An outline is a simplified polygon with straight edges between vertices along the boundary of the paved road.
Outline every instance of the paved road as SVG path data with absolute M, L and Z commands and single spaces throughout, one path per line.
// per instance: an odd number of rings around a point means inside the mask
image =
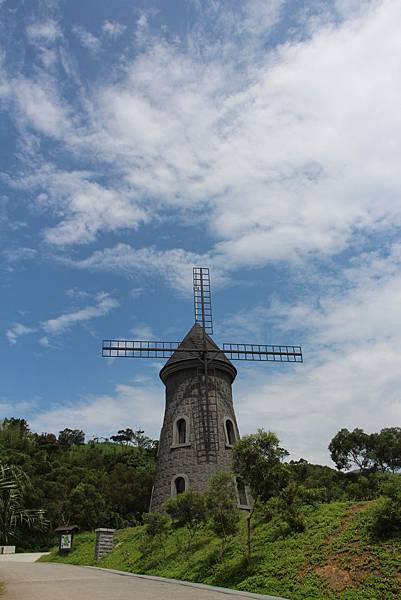
M 164 581 L 149 579 L 102 570 L 52 563 L 21 563 L 10 561 L 0 563 L 0 579 L 5 580 L 6 590 L 3 600 L 239 600 L 257 596 L 210 590 Z M 267 596 L 259 596 L 259 598 L 272 598 Z

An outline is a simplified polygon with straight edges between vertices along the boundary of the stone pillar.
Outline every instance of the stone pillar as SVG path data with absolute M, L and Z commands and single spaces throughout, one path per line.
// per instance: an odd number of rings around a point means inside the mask
M 113 549 L 113 535 L 116 529 L 101 528 L 97 528 L 95 531 L 96 535 L 95 560 L 99 560 Z

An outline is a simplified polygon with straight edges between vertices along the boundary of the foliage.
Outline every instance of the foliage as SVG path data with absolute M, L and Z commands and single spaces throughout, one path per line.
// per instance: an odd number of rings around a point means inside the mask
M 305 528 L 305 519 L 302 510 L 303 505 L 310 500 L 307 493 L 307 490 L 293 481 L 290 481 L 286 487 L 282 489 L 278 495 L 272 498 L 260 507 L 260 511 L 268 522 L 276 517 L 282 522 L 286 523 L 288 532 L 302 532 Z
M 381 502 L 377 505 L 374 511 L 371 526 L 372 533 L 379 538 L 387 538 L 396 535 L 401 536 L 401 475 L 393 475 L 382 480 L 381 490 L 383 495 Z
M 329 444 L 329 448 L 333 462 L 335 463 L 338 469 L 349 469 L 353 466 L 358 467 L 361 471 L 365 471 L 373 466 L 372 455 L 372 442 L 371 437 L 359 428 L 355 428 L 351 433 L 348 429 L 343 428 L 336 434 Z
M 44 517 L 44 511 L 41 509 L 31 509 L 25 508 L 24 504 L 25 494 L 30 485 L 29 479 L 25 473 L 20 468 L 13 466 L 7 466 L 0 463 L 0 545 L 7 545 L 10 541 L 18 539 L 21 529 L 23 525 L 31 529 L 45 529 L 47 524 Z
M 143 531 L 144 535 L 142 541 L 141 548 L 144 553 L 148 550 L 152 550 L 152 545 L 156 543 L 158 547 L 163 549 L 163 556 L 165 559 L 165 553 L 164 549 L 166 540 L 170 531 L 171 523 L 170 519 L 166 516 L 155 512 L 151 512 L 143 515 L 144 528 Z
M 80 445 L 85 443 L 85 433 L 81 430 L 75 429 L 73 430 L 69 428 L 65 428 L 64 430 L 59 432 L 58 441 L 59 445 L 68 447 L 75 445 Z
M 332 459 L 338 469 L 348 470 L 352 467 L 357 467 L 362 472 L 380 470 L 384 472 L 389 471 L 395 472 L 401 468 L 401 427 L 391 427 L 382 429 L 379 433 L 368 434 L 358 427 L 351 432 L 345 428 L 341 429 L 330 442 L 329 447 Z
M 383 471 L 389 471 L 394 472 L 401 468 L 401 428 L 399 427 L 383 428 L 379 433 L 375 433 L 371 435 L 374 459 L 379 468 Z
M 234 449 L 234 471 L 250 486 L 253 497 L 261 500 L 266 501 L 275 495 L 287 484 L 289 477 L 288 467 L 281 462 L 289 454 L 284 448 L 280 447 L 278 437 L 273 433 L 259 429 L 257 433 L 248 435 L 244 437 L 235 444 Z
M 111 436 L 111 440 L 118 443 L 122 443 L 146 449 L 150 449 L 154 447 L 155 443 L 153 440 L 145 435 L 143 430 L 134 430 L 129 428 L 119 430 L 116 435 Z
M 210 478 L 207 493 L 207 506 L 212 530 L 221 539 L 221 553 L 223 554 L 229 537 L 233 535 L 238 531 L 239 523 L 239 512 L 237 508 L 237 498 L 234 478 L 233 474 L 221 471 L 216 473 Z
M 375 502 L 359 503 L 336 502 L 303 507 L 306 528 L 303 532 L 277 537 L 277 524 L 274 519 L 268 523 L 256 521 L 254 531 L 254 550 L 251 563 L 244 561 L 243 549 L 246 524 L 245 515 L 241 514 L 239 532 L 229 539 L 223 557 L 219 553 L 220 539 L 208 528 L 201 528 L 196 545 L 182 553 L 183 528 L 172 528 L 164 544 L 165 558 L 160 544 L 153 544 L 151 550 L 144 555 L 139 548 L 144 528 L 140 526 L 116 532 L 114 550 L 98 562 L 96 566 L 178 579 L 237 589 L 251 593 L 268 594 L 298 600 L 396 600 L 400 598 L 401 539 L 397 537 L 383 542 L 372 539 L 367 530 Z M 75 536 L 75 549 L 69 556 L 59 557 L 56 550 L 40 560 L 93 565 L 94 535 L 85 533 Z
M 28 476 L 32 484 L 25 490 L 24 507 L 31 510 L 43 508 L 49 521 L 49 531 L 32 533 L 24 523 L 20 526 L 21 534 L 18 544 L 20 549 L 33 550 L 46 550 L 54 541 L 53 529 L 62 524 L 77 524 L 82 531 L 100 526 L 118 528 L 136 524 L 144 512 L 148 510 L 155 469 L 155 449 L 107 442 L 102 443 L 93 441 L 83 444 L 80 430 L 63 429 L 58 438 L 52 433 L 31 433 L 26 420 L 10 418 L 0 423 L 0 454 L 5 464 L 21 468 Z
M 190 488 L 187 491 L 169 499 L 166 504 L 166 511 L 178 526 L 184 526 L 187 528 L 189 535 L 189 545 L 197 530 L 206 521 L 206 502 L 205 495 Z

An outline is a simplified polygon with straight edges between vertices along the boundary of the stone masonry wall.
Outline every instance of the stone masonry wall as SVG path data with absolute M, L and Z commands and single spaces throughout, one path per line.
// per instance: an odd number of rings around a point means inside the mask
M 172 482 L 175 476 L 182 475 L 188 479 L 188 484 L 198 491 L 204 491 L 212 474 L 219 470 L 232 471 L 232 449 L 226 442 L 224 421 L 227 417 L 232 420 L 238 437 L 238 430 L 232 400 L 231 377 L 226 371 L 215 366 L 209 373 L 209 409 L 208 414 L 209 434 L 211 441 L 209 454 L 206 448 L 207 427 L 205 423 L 206 413 L 200 409 L 205 395 L 202 392 L 202 375 L 196 367 L 188 368 L 172 373 L 166 381 L 166 403 L 164 419 L 160 437 L 157 465 L 157 470 L 151 504 L 151 511 L 164 512 L 164 503 L 171 496 Z M 179 417 L 186 417 L 189 428 L 188 443 L 184 446 L 174 446 L 173 433 L 174 424 Z

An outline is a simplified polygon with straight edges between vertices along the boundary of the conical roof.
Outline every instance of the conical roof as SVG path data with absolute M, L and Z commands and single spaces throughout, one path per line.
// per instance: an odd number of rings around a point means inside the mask
M 160 372 L 160 378 L 164 381 L 170 373 L 183 369 L 199 365 L 199 350 L 203 350 L 203 329 L 199 324 L 194 324 L 185 337 L 179 345 L 177 350 L 173 353 Z M 207 350 L 213 353 L 211 364 L 211 368 L 220 368 L 224 370 L 228 370 L 232 376 L 232 381 L 236 376 L 237 372 L 235 367 L 213 340 L 211 337 L 205 334 Z

